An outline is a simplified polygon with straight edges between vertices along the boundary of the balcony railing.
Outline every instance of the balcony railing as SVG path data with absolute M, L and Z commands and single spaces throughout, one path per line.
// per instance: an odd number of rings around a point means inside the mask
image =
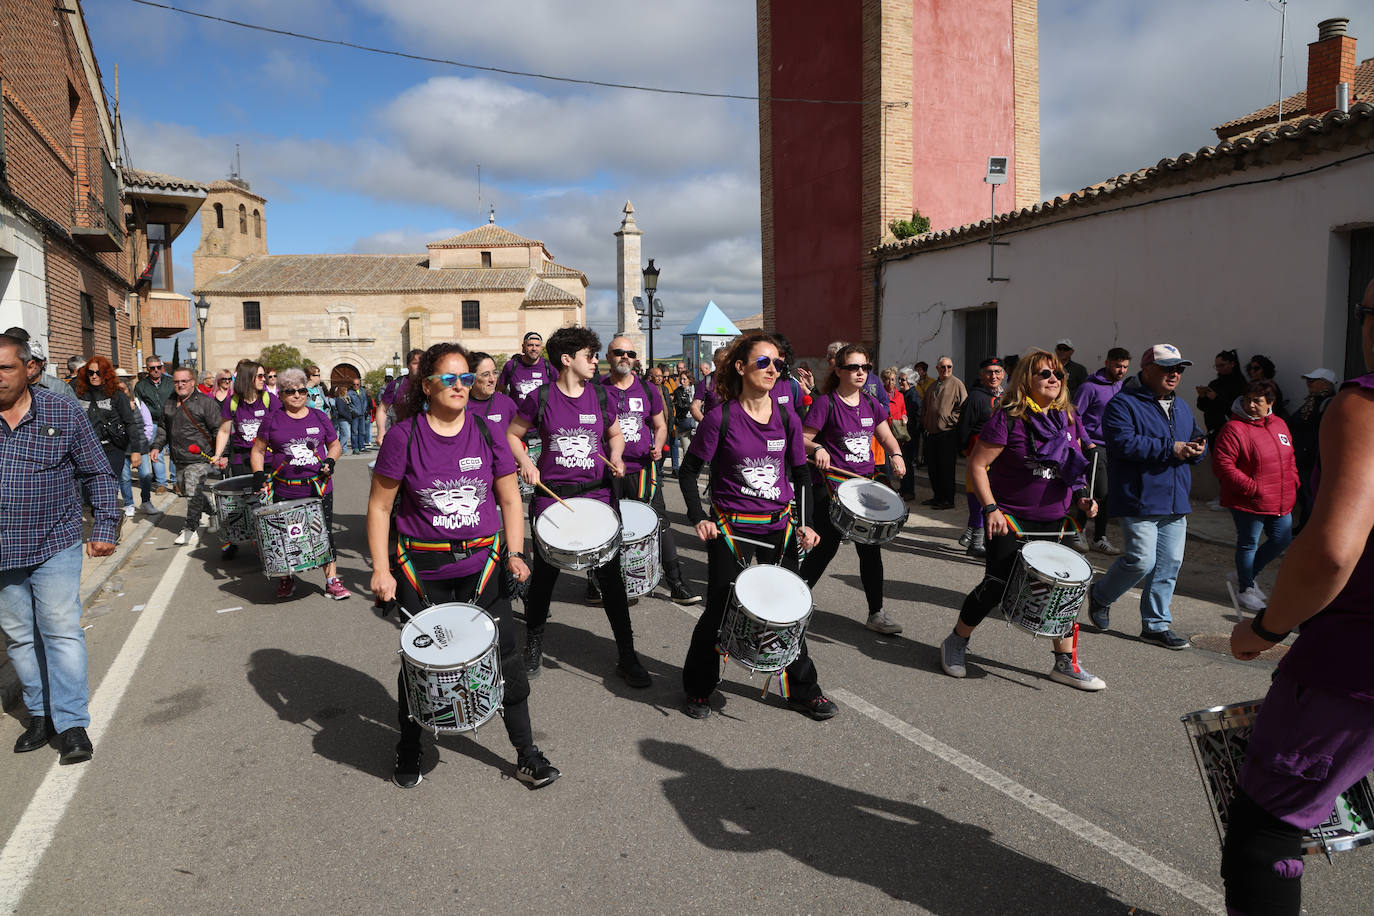
M 123 249 L 124 233 L 118 179 L 115 170 L 101 147 L 69 147 L 68 151 L 75 168 L 72 226 L 73 235 L 90 249 L 96 251 L 117 251 Z

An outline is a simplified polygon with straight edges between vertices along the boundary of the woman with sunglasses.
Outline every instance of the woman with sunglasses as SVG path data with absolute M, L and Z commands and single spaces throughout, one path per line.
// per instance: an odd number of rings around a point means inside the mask
M 115 479 L 119 481 L 127 455 L 130 466 L 136 471 L 141 463 L 141 454 L 147 448 L 141 419 L 119 388 L 120 380 L 110 360 L 106 356 L 98 355 L 88 359 L 75 380 L 74 390 L 79 401 L 84 408 L 109 463 Z
M 506 429 L 516 414 L 517 406 L 512 398 L 496 390 L 499 374 L 493 357 L 483 352 L 472 352 L 468 355 L 474 380 L 469 393 L 468 411 L 482 416 L 494 433 L 503 437 Z
M 770 392 L 786 368 L 774 339 L 756 332 L 738 340 L 717 366 L 715 389 L 722 402 L 703 417 L 678 476 L 688 515 L 700 539 L 708 545 L 708 584 L 705 608 L 695 627 L 683 668 L 684 712 L 694 720 L 710 716 L 710 697 L 720 679 L 720 659 L 715 646 L 736 578 L 756 555 L 761 562 L 776 562 L 795 573 L 799 563 L 797 541 L 805 551 L 815 549 L 820 538 L 810 525 L 813 512 L 809 468 L 806 463 L 802 428 L 794 414 L 774 402 Z M 787 706 L 820 721 L 834 716 L 839 708 L 821 692 L 816 669 L 803 639 L 799 658 L 786 668 Z M 712 512 L 708 515 L 703 509 L 698 480 L 704 464 L 711 464 Z M 772 545 L 762 550 L 735 538 L 735 534 Z M 796 519 L 791 504 L 796 497 Z
M 255 361 L 244 359 L 237 364 L 231 394 L 221 400 L 221 424 L 216 435 L 215 450 L 210 463 L 226 471 L 226 477 L 244 476 L 251 473 L 250 456 L 259 429 L 270 413 L 280 408 L 280 399 L 266 392 L 267 369 Z M 239 545 L 227 543 L 222 546 L 221 559 L 231 560 L 237 553 Z
M 804 424 L 805 447 L 816 467 L 812 475 L 812 489 L 816 499 L 812 516 L 820 541 L 801 564 L 800 574 L 814 590 L 844 538 L 830 519 L 830 504 L 836 488 L 852 475 L 873 478 L 877 469 L 870 444 L 875 436 L 891 456 L 897 478 L 906 475 L 905 462 L 887 419 L 889 413 L 863 389 L 873 368 L 867 348 L 849 343 L 836 352 L 833 370 L 821 385 L 823 393 L 812 402 Z M 884 573 L 880 545 L 854 542 L 868 607 L 867 629 L 884 634 L 900 633 L 903 628 L 883 608 Z
M 981 503 L 986 533 L 985 578 L 966 596 L 953 631 L 944 641 L 941 651 L 941 667 L 950 677 L 965 678 L 965 654 L 972 631 L 1001 600 L 1017 559 L 1023 536 L 1066 532 L 1071 539 L 1075 525 L 1066 517 L 1073 502 L 1091 518 L 1098 508 L 1086 490 L 1087 460 L 1081 446 L 1088 438 L 1072 408 L 1062 366 L 1055 354 L 1038 348 L 1022 356 L 1015 367 L 1000 406 L 982 428 L 968 460 L 970 480 Z M 1102 690 L 1106 683 L 1080 667 L 1077 656 L 1077 625 L 1072 636 L 1053 640 L 1054 661 L 1049 677 L 1056 682 L 1087 691 Z
M 520 498 L 508 439 L 468 407 L 475 376 L 468 366 L 481 364 L 456 343 L 439 343 L 422 352 L 403 409 L 406 416 L 392 428 L 380 447 L 368 501 L 367 534 L 372 563 L 371 591 L 382 603 L 398 602 L 411 616 L 434 604 L 459 602 L 479 605 L 496 620 L 504 682 L 503 722 L 517 754 L 517 778 L 538 789 L 561 775 L 534 743 L 527 701 L 530 690 L 517 646 L 511 599 L 511 584 L 529 579 Z M 401 734 L 392 781 L 402 788 L 413 788 L 422 780 L 423 730 L 410 716 L 403 673 L 398 676 L 398 718 Z M 399 494 L 395 554 L 389 555 L 392 508 Z
M 342 446 L 334 425 L 323 411 L 308 406 L 309 391 L 304 372 L 293 368 L 280 372 L 282 407 L 268 413 L 256 431 L 249 459 L 254 478 L 254 488 L 270 496 L 272 502 L 316 498 L 321 499 L 326 533 L 333 552 L 333 475 L 335 463 L 342 453 Z M 337 561 L 332 561 L 324 567 L 326 596 L 337 601 L 351 596 L 337 575 Z M 294 593 L 295 577 L 289 574 L 278 581 L 277 599 L 286 599 Z
M 232 387 L 233 379 L 228 370 L 220 370 L 215 377 L 214 387 L 212 391 L 206 393 L 214 397 L 218 403 L 222 403 L 233 394 Z

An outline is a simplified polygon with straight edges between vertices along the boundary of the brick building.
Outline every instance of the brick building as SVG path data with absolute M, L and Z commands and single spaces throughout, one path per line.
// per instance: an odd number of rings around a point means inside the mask
M 988 156 L 1009 157 L 1009 182 L 998 191 L 1000 203 L 1024 207 L 1039 201 L 1039 118 L 1037 0 L 873 0 L 839 3 L 823 0 L 757 0 L 760 125 L 763 314 L 766 327 L 789 334 L 799 355 L 817 355 L 834 338 L 874 340 L 878 326 L 877 266 L 870 250 L 892 238 L 888 225 L 919 210 L 938 229 L 974 222 L 990 214 L 988 186 L 983 183 Z M 790 100 L 831 100 L 833 105 Z
M 106 354 L 118 365 L 131 366 L 134 354 L 129 321 L 130 261 L 117 173 L 114 135 L 100 73 L 79 1 L 66 6 L 32 0 L 0 0 L 0 153 L 0 328 L 18 324 L 48 343 L 51 363 L 58 372 L 70 355 Z

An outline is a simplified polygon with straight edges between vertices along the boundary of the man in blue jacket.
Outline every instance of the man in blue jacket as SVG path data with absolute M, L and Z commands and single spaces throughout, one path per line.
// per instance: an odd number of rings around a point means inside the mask
M 1124 554 L 1091 588 L 1089 613 L 1092 623 L 1101 630 L 1108 628 L 1110 605 L 1142 580 L 1141 639 L 1177 651 L 1189 644 L 1171 629 L 1170 605 L 1184 553 L 1191 482 L 1191 465 L 1201 462 L 1206 450 L 1204 430 L 1198 426 L 1187 404 L 1174 396 L 1184 371 L 1191 363 L 1171 344 L 1156 344 L 1142 353 L 1138 386 L 1123 387 L 1108 403 L 1102 423 L 1110 469 L 1107 515 L 1119 518 L 1124 537 Z

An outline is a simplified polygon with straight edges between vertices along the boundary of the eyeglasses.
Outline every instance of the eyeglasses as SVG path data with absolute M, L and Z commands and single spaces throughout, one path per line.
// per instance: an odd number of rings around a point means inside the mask
M 857 372 L 861 372 L 868 373 L 872 371 L 874 367 L 871 363 L 866 363 L 862 364 L 846 364 L 835 367 L 840 371 Z
M 1053 377 L 1063 382 L 1066 374 L 1061 370 L 1045 368 L 1034 373 L 1034 377 L 1043 380 L 1047 380 Z
M 264 373 L 260 372 L 256 373 L 255 378 L 262 379 L 266 377 Z
M 85 373 L 89 376 L 99 376 L 101 373 L 99 369 L 88 369 Z
M 273 380 L 277 378 L 277 376 L 275 373 L 271 373 L 266 376 L 268 380 Z
M 613 357 L 627 357 L 632 359 L 637 358 L 637 352 L 634 350 L 630 350 L 615 348 L 608 350 L 609 355 Z
M 475 374 L 475 378 L 488 379 L 497 378 L 497 373 L 493 370 L 488 370 L 483 372 Z
M 938 364 L 936 368 L 939 370 L 952 370 L 953 367 L 952 364 Z
M 470 387 L 476 378 L 474 373 L 468 372 L 469 373 L 456 374 L 450 373 L 431 375 L 427 377 L 427 380 L 436 381 L 444 388 L 452 388 L 460 384 L 463 388 Z
M 192 379 L 173 379 L 174 384 L 191 384 L 195 381 Z
M 781 359 L 758 356 L 754 363 L 755 368 L 759 370 L 765 370 L 771 363 L 778 372 L 784 372 L 786 363 Z

